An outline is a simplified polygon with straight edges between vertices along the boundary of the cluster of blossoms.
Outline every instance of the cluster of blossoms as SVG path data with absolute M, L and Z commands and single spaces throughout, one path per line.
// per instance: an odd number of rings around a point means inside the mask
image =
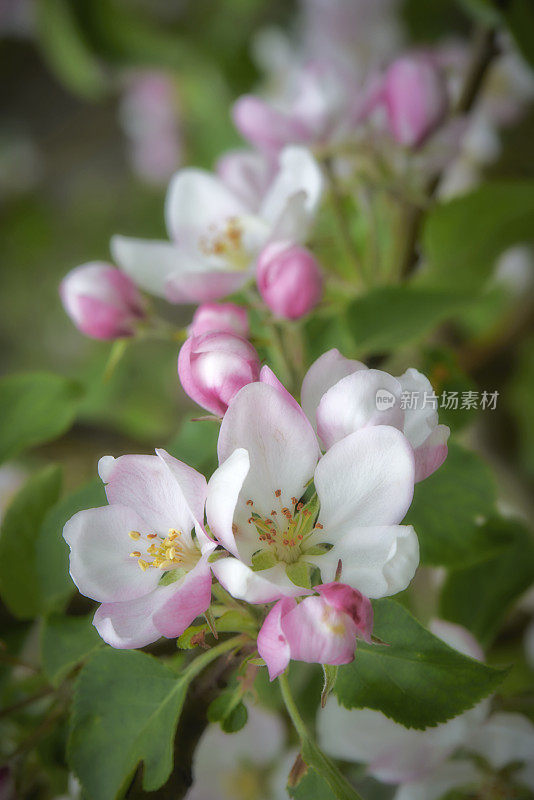
M 456 112 L 458 92 L 448 49 L 407 52 L 386 59 L 356 59 L 352 40 L 342 47 L 349 4 L 322 0 L 309 0 L 301 49 L 279 47 L 270 94 L 239 97 L 232 110 L 236 127 L 252 147 L 223 154 L 212 173 L 188 166 L 172 177 L 164 204 L 168 239 L 159 242 L 114 235 L 110 246 L 115 265 L 97 262 L 79 266 L 66 276 L 59 290 L 67 313 L 86 336 L 108 340 L 139 335 L 154 322 L 153 311 L 142 291 L 175 304 L 196 306 L 178 355 L 178 375 L 184 391 L 220 425 L 217 449 L 219 466 L 209 479 L 160 448 L 152 455 L 105 456 L 98 464 L 109 505 L 76 513 L 63 532 L 70 549 L 70 574 L 81 593 L 100 603 L 93 620 L 102 639 L 115 648 L 141 648 L 163 637 L 180 637 L 199 616 L 212 625 L 223 596 L 254 606 L 255 645 L 272 681 L 283 674 L 291 660 L 328 665 L 343 665 L 353 660 L 359 638 L 372 645 L 373 599 L 395 595 L 408 587 L 419 565 L 419 542 L 413 526 L 403 524 L 417 484 L 432 475 L 446 460 L 449 428 L 438 421 L 438 398 L 428 378 L 413 367 L 396 376 L 328 349 L 308 368 L 300 386 L 299 402 L 261 357 L 261 341 L 245 303 L 269 326 L 289 332 L 322 302 L 329 279 L 311 249 L 312 233 L 327 181 L 350 183 L 362 165 L 362 154 L 379 151 L 379 170 L 396 179 L 410 163 L 420 188 L 458 156 L 467 122 Z M 320 719 L 325 749 L 338 758 L 368 763 L 370 774 L 401 786 L 397 799 L 438 797 L 453 787 L 481 782 L 480 772 L 469 762 L 447 760 L 462 747 L 482 755 L 498 769 L 510 760 L 493 759 L 488 742 L 503 720 L 483 705 L 432 731 L 428 759 L 422 734 L 404 729 L 373 711 L 346 712 L 330 701 Z M 483 657 L 473 644 L 458 643 L 451 632 L 437 626 L 438 634 L 469 656 Z M 370 16 L 388 2 L 367 3 Z M 374 21 L 392 41 L 378 13 Z M 332 50 L 333 24 L 339 46 Z
M 267 366 L 246 372 L 234 350 L 235 342 L 249 343 L 234 334 L 222 331 L 199 333 L 197 349 L 193 357 L 190 341 L 181 349 L 191 374 L 211 376 L 212 386 L 202 385 L 207 407 L 223 415 L 218 443 L 219 467 L 209 480 L 160 449 L 157 454 L 101 458 L 99 469 L 110 505 L 77 513 L 66 525 L 64 535 L 71 549 L 71 574 L 80 591 L 101 603 L 93 621 L 103 639 L 115 647 L 141 647 L 163 636 L 177 637 L 210 606 L 213 577 L 235 598 L 254 604 L 272 604 L 258 635 L 258 651 L 267 664 L 271 678 L 283 672 L 290 659 L 341 665 L 352 660 L 358 636 L 371 641 L 372 611 L 369 600 L 402 592 L 412 579 L 419 561 L 418 540 L 412 527 L 401 524 L 411 502 L 415 484 L 436 470 L 446 457 L 448 430 L 429 409 L 401 410 L 402 387 L 408 383 L 428 385 L 427 379 L 412 369 L 398 379 L 329 350 L 312 365 L 303 382 L 301 407 Z M 232 305 L 219 307 L 220 317 L 245 332 L 245 318 Z M 192 324 L 193 330 L 212 324 L 216 308 L 200 308 Z M 396 398 L 390 409 L 378 411 L 375 400 L 378 389 L 390 390 Z M 239 363 L 237 377 L 208 366 L 222 358 Z M 214 340 L 219 349 L 208 350 Z M 232 339 L 226 352 L 225 337 Z

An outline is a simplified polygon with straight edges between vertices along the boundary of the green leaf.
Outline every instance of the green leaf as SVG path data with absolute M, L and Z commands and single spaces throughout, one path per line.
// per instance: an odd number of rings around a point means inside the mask
M 321 706 L 324 707 L 329 695 L 333 690 L 337 679 L 338 671 L 338 666 L 336 665 L 323 664 L 324 678 L 324 683 L 321 698 Z
M 0 462 L 11 458 L 23 450 L 48 441 L 64 433 L 73 422 L 82 392 L 80 385 L 63 377 L 48 373 L 24 373 L 26 374 L 8 376 L 0 380 Z
M 58 615 L 54 615 L 44 620 L 41 635 L 41 655 L 43 671 L 50 682 L 55 686 L 59 686 L 64 679 L 73 668 L 95 650 L 101 647 L 103 643 L 92 623 L 93 614 L 88 617 L 69 617 Z
M 60 610 L 72 594 L 75 588 L 69 573 L 69 549 L 62 535 L 64 524 L 78 511 L 105 505 L 106 501 L 104 486 L 100 480 L 96 479 L 83 486 L 65 497 L 46 514 L 35 543 L 36 553 L 36 565 L 42 602 L 41 612 L 46 613 L 53 610 Z
M 419 341 L 434 327 L 445 320 L 450 318 L 473 302 L 470 298 L 460 295 L 455 291 L 442 291 L 438 289 L 407 286 L 388 286 L 374 289 L 352 302 L 348 307 L 347 320 L 358 353 L 378 353 L 392 349 L 413 341 Z
M 490 534 L 501 537 L 506 534 L 509 543 L 496 554 L 475 565 L 450 572 L 443 587 L 440 600 L 440 615 L 469 629 L 485 649 L 490 645 L 515 601 L 534 583 L 534 543 L 530 534 L 520 523 L 507 520 L 492 520 L 486 527 Z
M 36 7 L 36 15 L 38 40 L 45 58 L 49 66 L 59 79 L 68 89 L 90 99 L 99 98 L 104 92 L 106 86 L 104 72 L 83 37 L 81 29 L 77 25 L 70 3 L 66 0 L 40 0 Z
M 222 730 L 227 733 L 232 733 L 237 732 L 245 726 L 248 718 L 248 713 L 246 707 L 241 700 L 242 696 L 242 688 L 239 684 L 224 691 L 214 700 L 210 704 L 207 711 L 207 717 L 210 723 L 220 723 Z
M 495 495 L 495 485 L 489 469 L 478 455 L 451 442 L 446 462 L 432 475 L 416 485 L 413 503 L 404 522 L 413 525 L 419 539 L 422 564 L 441 565 L 452 567 L 476 562 L 499 547 L 494 538 L 487 535 L 482 523 L 494 513 Z
M 239 702 L 225 718 L 221 722 L 221 727 L 224 732 L 231 734 L 240 731 L 246 724 L 248 720 L 248 712 L 246 707 L 243 702 Z
M 496 688 L 506 675 L 506 670 L 493 668 L 458 653 L 428 631 L 404 608 L 392 599 L 374 601 L 374 632 L 385 644 L 376 646 L 359 641 L 355 659 L 351 664 L 340 667 L 334 692 L 342 705 L 348 708 L 370 708 L 378 710 L 406 727 L 422 729 L 444 722 L 472 707 Z
M 534 5 L 531 0 L 509 0 L 504 7 L 502 12 L 509 29 L 517 44 L 523 56 L 529 63 L 531 67 L 534 67 Z
M 497 257 L 506 249 L 516 244 L 532 242 L 534 229 L 534 181 L 503 181 L 486 182 L 470 193 L 438 206 L 428 214 L 423 234 L 423 247 L 428 263 L 427 268 L 422 271 L 418 283 L 447 290 L 458 291 L 477 291 L 492 274 Z
M 124 792 L 139 763 L 143 761 L 143 788 L 147 791 L 154 791 L 166 782 L 172 770 L 175 731 L 190 683 L 202 669 L 221 654 L 236 646 L 236 640 L 232 639 L 200 655 L 179 676 L 155 658 L 138 651 L 122 651 L 106 648 L 97 652 L 83 668 L 77 680 L 72 711 L 68 751 L 69 764 L 79 779 L 89 800 L 113 800 Z
M 0 533 L 0 594 L 11 612 L 20 619 L 29 619 L 38 615 L 42 609 L 39 585 L 36 549 L 36 540 L 46 513 L 57 501 L 61 486 L 61 470 L 54 466 L 49 466 L 34 475 L 15 497 L 5 514 Z

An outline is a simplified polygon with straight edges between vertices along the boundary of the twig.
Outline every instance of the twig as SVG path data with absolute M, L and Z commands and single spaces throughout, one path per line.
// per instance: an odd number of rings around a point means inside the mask
M 42 698 L 56 691 L 53 687 L 45 687 L 38 692 L 24 699 L 4 708 L 0 712 L 0 720 L 21 709 L 36 702 Z

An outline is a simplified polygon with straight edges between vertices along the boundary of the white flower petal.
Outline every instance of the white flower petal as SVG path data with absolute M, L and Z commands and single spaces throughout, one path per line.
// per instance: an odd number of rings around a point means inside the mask
M 375 426 L 361 429 L 333 445 L 321 459 L 315 471 L 315 485 L 321 505 L 320 520 L 325 529 L 326 540 L 336 541 L 336 530 L 349 523 L 352 527 L 390 525 L 400 522 L 406 514 L 412 500 L 414 487 L 414 460 L 413 451 L 405 436 L 396 429 L 389 426 Z
M 321 571 L 322 582 L 334 581 L 339 560 L 342 562 L 341 580 L 371 598 L 376 598 L 393 595 L 405 589 L 413 577 L 419 563 L 419 549 L 417 537 L 412 526 L 402 526 L 398 525 L 374 527 L 356 527 L 346 524 L 347 532 L 343 532 L 340 538 L 335 540 L 334 547 L 324 555 L 311 557 L 310 561 L 318 566 Z M 328 540 L 328 531 L 323 531 L 327 535 L 321 538 Z
M 287 576 L 283 565 L 279 564 L 269 569 L 256 572 L 239 560 L 232 557 L 227 557 L 212 563 L 212 572 L 226 590 L 235 598 L 244 600 L 250 603 L 269 603 L 284 597 L 300 596 L 311 592 L 292 583 Z
M 335 347 L 321 355 L 310 367 L 303 380 L 301 392 L 301 403 L 303 410 L 316 430 L 316 411 L 323 395 L 341 379 L 359 370 L 364 370 L 368 368 L 361 362 L 345 358 Z
M 238 217 L 251 213 L 242 201 L 227 188 L 219 178 L 209 172 L 194 168 L 189 168 L 178 171 L 170 182 L 165 205 L 165 216 L 169 237 L 191 249 L 198 248 L 199 238 L 207 234 L 211 225 L 219 225 L 230 217 Z
M 269 517 L 273 508 L 290 506 L 292 497 L 300 497 L 312 475 L 319 453 L 316 437 L 308 421 L 284 396 L 278 389 L 264 383 L 251 383 L 240 390 L 231 403 L 222 422 L 218 445 L 219 462 L 224 462 L 238 447 L 247 450 L 250 460 L 250 469 L 242 488 L 239 505 L 243 513 L 242 523 L 246 521 L 250 511 L 245 504 L 250 498 L 254 504 L 254 510 L 262 516 Z M 280 497 L 274 496 L 279 491 Z
M 404 412 L 401 407 L 401 385 L 397 380 L 387 373 L 380 370 L 367 369 L 357 371 L 341 379 L 323 395 L 316 412 L 318 433 L 326 449 L 344 437 L 368 425 L 391 425 L 402 431 L 404 420 Z M 387 401 L 384 405 L 379 404 L 381 399 Z
M 100 602 L 130 601 L 149 593 L 157 584 L 161 574 L 157 569 L 141 570 L 136 558 L 130 556 L 131 552 L 136 550 L 136 544 L 128 535 L 130 531 L 148 532 L 143 519 L 132 509 L 119 505 L 114 505 L 77 512 L 65 525 L 63 535 L 71 549 L 70 560 L 70 575 L 81 593 Z

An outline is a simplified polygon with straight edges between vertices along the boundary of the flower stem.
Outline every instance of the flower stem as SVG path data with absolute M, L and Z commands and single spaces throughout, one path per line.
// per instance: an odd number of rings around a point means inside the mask
M 297 707 L 291 692 L 286 671 L 278 678 L 279 684 L 284 702 L 289 715 L 298 734 L 300 739 L 304 741 L 309 739 L 309 733 Z
M 288 713 L 301 741 L 302 757 L 306 765 L 311 768 L 324 779 L 339 800 L 361 800 L 361 798 L 331 759 L 325 755 L 315 742 L 309 733 L 297 707 L 290 689 L 286 671 L 278 679 L 283 699 Z

